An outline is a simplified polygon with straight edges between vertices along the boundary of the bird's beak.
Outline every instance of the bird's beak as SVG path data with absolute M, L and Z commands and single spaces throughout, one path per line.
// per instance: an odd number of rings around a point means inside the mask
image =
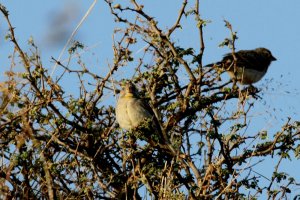
M 134 94 L 129 92 L 128 94 L 127 92 L 124 96 L 127 98 L 135 97 L 134 96 Z
M 271 58 L 272 61 L 276 61 L 277 60 L 273 55 Z

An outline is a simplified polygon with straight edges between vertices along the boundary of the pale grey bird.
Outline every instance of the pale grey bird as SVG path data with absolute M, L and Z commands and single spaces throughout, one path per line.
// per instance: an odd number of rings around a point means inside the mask
M 212 64 L 206 65 L 208 67 L 216 66 L 227 71 L 232 80 L 237 81 L 242 84 L 250 85 L 257 82 L 262 79 L 262 78 L 266 73 L 272 61 L 274 61 L 277 59 L 272 55 L 271 51 L 265 48 L 257 48 L 253 50 L 240 50 L 235 53 L 236 61 L 236 71 L 234 68 L 235 64 L 234 63 L 234 58 L 232 53 L 227 54 L 223 57 L 222 61 Z
M 139 98 L 138 93 L 135 86 L 130 82 L 127 82 L 120 93 L 119 99 L 118 99 L 116 107 L 116 118 L 118 123 L 121 128 L 128 130 L 136 128 L 144 121 L 147 119 L 152 119 L 153 117 L 152 113 L 149 106 Z

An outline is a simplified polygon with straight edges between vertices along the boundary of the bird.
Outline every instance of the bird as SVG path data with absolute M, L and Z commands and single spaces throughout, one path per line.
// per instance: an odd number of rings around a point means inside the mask
M 215 66 L 224 70 L 227 71 L 231 79 L 238 82 L 242 85 L 251 85 L 261 80 L 266 73 L 272 61 L 276 61 L 277 60 L 267 48 L 260 47 L 252 50 L 241 50 L 234 53 L 236 60 L 236 62 L 232 53 L 225 54 L 222 60 L 219 62 L 207 65 L 205 67 L 210 67 Z
M 119 98 L 116 105 L 116 119 L 120 127 L 126 130 L 131 130 L 136 128 L 141 125 L 142 122 L 146 120 L 153 119 L 153 115 L 151 111 L 152 111 L 149 105 L 145 103 L 142 99 L 139 98 L 138 92 L 134 84 L 130 82 L 126 82 L 121 91 L 120 94 Z

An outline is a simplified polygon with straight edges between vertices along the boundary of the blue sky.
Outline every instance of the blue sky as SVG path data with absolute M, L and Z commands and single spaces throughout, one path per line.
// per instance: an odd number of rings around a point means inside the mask
M 251 49 L 262 46 L 271 50 L 277 61 L 273 62 L 264 80 L 255 85 L 264 88 L 267 84 L 269 89 L 264 89 L 262 99 L 255 106 L 253 114 L 258 116 L 258 121 L 252 122 L 253 130 L 262 130 L 267 129 L 274 134 L 286 120 L 288 115 L 299 121 L 300 107 L 299 81 L 300 67 L 300 28 L 299 24 L 300 14 L 300 0 L 290 0 L 285 2 L 277 0 L 227 0 L 200 0 L 200 9 L 202 18 L 211 21 L 204 29 L 205 45 L 204 64 L 218 61 L 229 49 L 217 47 L 229 33 L 224 24 L 223 19 L 230 21 L 239 38 L 236 43 L 237 50 L 244 49 Z M 41 1 L 37 0 L 15 1 L 5 1 L 0 2 L 5 5 L 10 13 L 10 18 L 15 30 L 18 39 L 24 49 L 28 49 L 27 40 L 32 36 L 40 48 L 44 67 L 52 69 L 51 56 L 58 58 L 69 36 L 93 2 L 89 0 L 61 0 Z M 92 11 L 78 31 L 76 38 L 92 49 L 82 55 L 85 61 L 92 67 L 104 69 L 107 63 L 112 63 L 112 30 L 116 26 L 106 4 L 99 0 Z M 162 29 L 172 26 L 176 19 L 177 11 L 181 4 L 181 0 L 144 0 L 145 9 L 159 21 L 159 25 Z M 198 33 L 194 31 L 195 25 L 191 20 L 183 20 L 183 31 L 177 31 L 172 39 L 184 47 L 192 47 L 199 48 Z M 7 41 L 0 40 L 0 54 L 1 72 L 9 68 L 8 54 L 13 51 Z M 300 178 L 299 161 L 285 162 L 284 167 L 291 174 Z M 273 168 L 274 164 L 271 160 L 268 165 L 262 165 L 261 170 L 268 174 L 268 169 Z M 0 23 L 1 38 L 5 37 L 3 33 L 7 28 L 5 23 L 1 18 Z M 120 79 L 123 74 L 117 74 L 115 78 Z M 65 37 L 56 38 L 57 34 Z M 5 78 L 1 73 L 0 78 Z M 66 53 L 62 59 L 66 59 Z M 70 86 L 66 81 L 66 87 Z M 186 29 L 190 30 L 187 35 Z M 272 80 L 271 83 L 265 80 Z

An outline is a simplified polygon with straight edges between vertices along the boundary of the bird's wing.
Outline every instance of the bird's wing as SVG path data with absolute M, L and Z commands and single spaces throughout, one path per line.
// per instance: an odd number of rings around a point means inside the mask
M 151 118 L 153 116 L 153 112 L 150 106 L 141 99 L 136 99 L 136 100 L 133 105 L 140 108 L 143 112 L 144 114 L 147 118 Z
M 259 71 L 264 71 L 266 70 L 261 67 L 263 63 L 261 56 L 256 51 L 252 50 L 241 50 L 235 53 L 237 60 L 236 66 L 241 68 L 245 67 L 249 69 L 253 69 Z M 223 63 L 225 64 L 225 67 L 230 65 L 234 60 L 233 56 L 231 53 L 224 55 L 222 62 Z
M 140 99 L 136 99 L 135 103 L 133 105 L 136 107 L 140 107 L 140 111 L 141 109 L 143 112 L 143 118 L 151 119 L 152 121 L 152 123 L 154 127 L 153 127 L 156 131 L 157 133 L 161 133 L 161 128 L 160 126 L 157 118 L 149 104 L 144 101 L 145 100 Z

